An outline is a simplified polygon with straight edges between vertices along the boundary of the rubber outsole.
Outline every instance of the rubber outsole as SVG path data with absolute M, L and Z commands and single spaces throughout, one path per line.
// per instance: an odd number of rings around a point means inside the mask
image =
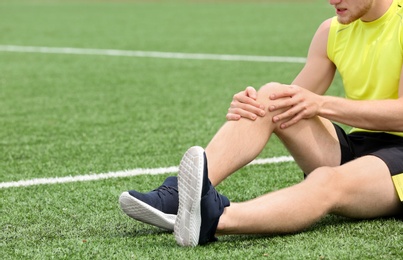
M 183 157 L 179 166 L 178 180 L 179 202 L 178 215 L 174 227 L 174 231 L 176 242 L 181 246 L 198 246 L 201 222 L 201 212 L 200 205 L 203 179 L 204 155 L 204 150 L 200 147 L 196 146 L 190 148 Z
M 160 228 L 165 229 L 169 231 L 174 231 L 174 226 L 176 219 L 176 215 L 163 213 L 162 211 L 158 210 L 151 206 L 139 200 L 132 196 L 128 192 L 124 192 L 120 195 L 119 200 L 120 206 L 123 212 L 132 218 L 145 223 L 156 226 Z

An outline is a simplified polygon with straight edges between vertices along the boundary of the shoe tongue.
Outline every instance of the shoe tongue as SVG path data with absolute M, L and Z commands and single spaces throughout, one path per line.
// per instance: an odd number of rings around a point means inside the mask
M 176 176 L 172 176 L 168 177 L 164 182 L 163 185 L 177 189 L 178 187 L 178 181 Z
M 223 207 L 227 207 L 230 206 L 230 202 L 228 198 L 226 196 L 219 194 L 218 194 L 221 199 Z

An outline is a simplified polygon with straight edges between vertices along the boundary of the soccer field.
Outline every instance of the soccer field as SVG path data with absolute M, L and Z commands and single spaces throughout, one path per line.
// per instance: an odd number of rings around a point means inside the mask
M 147 191 L 158 187 L 167 176 L 176 174 L 177 167 L 184 152 L 192 145 L 206 146 L 214 134 L 225 121 L 225 116 L 233 95 L 248 86 L 258 87 L 270 81 L 290 83 L 302 67 L 312 36 L 321 22 L 335 13 L 326 1 L 319 0 L 305 1 L 104 1 L 0 0 L 0 229 L 0 259 L 323 259 L 403 259 L 403 223 L 394 219 L 359 221 L 330 215 L 305 232 L 291 235 L 273 236 L 222 236 L 219 242 L 196 248 L 180 248 L 171 233 L 133 220 L 120 211 L 118 196 L 128 189 Z M 302 181 L 302 174 L 277 138 L 273 137 L 254 163 L 240 170 L 217 187 L 218 191 L 228 196 L 231 201 L 244 201 L 274 190 Z M 328 94 L 343 95 L 341 80 L 337 76 Z

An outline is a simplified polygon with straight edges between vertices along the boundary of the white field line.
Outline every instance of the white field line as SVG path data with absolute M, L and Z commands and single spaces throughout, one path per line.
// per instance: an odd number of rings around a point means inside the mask
M 5 45 L 0 45 L 0 51 L 5 52 L 20 52 L 39 53 L 62 54 L 91 55 L 116 56 L 137 57 L 162 58 L 169 59 L 182 59 L 205 60 L 234 61 L 266 62 L 295 63 L 305 63 L 307 58 L 299 57 L 264 56 L 235 55 L 223 54 L 214 54 L 192 53 L 161 52 L 151 51 L 135 51 L 125 50 L 103 49 L 70 48 L 68 47 L 43 47 L 27 46 Z
M 91 55 L 117 56 L 136 57 L 164 58 L 171 59 L 185 59 L 208 60 L 237 61 L 268 62 L 299 63 L 305 63 L 306 59 L 301 57 L 258 56 L 238 55 L 214 54 L 190 53 L 157 52 L 151 51 L 137 51 L 97 49 L 71 48 L 39 47 L 29 46 L 0 45 L 0 51 L 7 52 L 18 52 L 41 53 Z M 20 187 L 47 184 L 54 184 L 74 182 L 94 181 L 103 179 L 127 177 L 149 174 L 152 175 L 170 173 L 174 173 L 178 171 L 178 166 L 173 166 L 164 168 L 142 169 L 142 168 L 124 171 L 113 172 L 97 174 L 49 178 L 40 178 L 28 180 L 23 180 L 12 182 L 0 182 L 0 188 Z M 267 164 L 293 161 L 294 158 L 287 156 L 272 158 L 256 159 L 248 165 Z
M 142 175 L 154 175 L 170 173 L 178 173 L 178 166 L 170 166 L 172 167 L 158 168 L 154 168 L 146 169 L 140 168 L 131 170 L 114 172 L 96 174 L 92 174 L 75 176 L 58 177 L 52 178 L 39 178 L 28 180 L 23 180 L 11 182 L 0 182 L 0 189 L 4 188 L 32 186 L 46 184 L 57 184 L 75 182 L 95 181 L 105 179 L 127 177 Z M 257 159 L 251 162 L 249 165 L 271 164 L 285 162 L 290 162 L 294 161 L 292 157 L 288 156 L 280 156 L 282 157 L 277 157 L 261 159 Z

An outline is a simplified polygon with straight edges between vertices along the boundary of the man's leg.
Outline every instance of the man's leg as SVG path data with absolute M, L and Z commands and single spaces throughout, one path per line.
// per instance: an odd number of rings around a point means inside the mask
M 255 121 L 244 119 L 235 122 L 231 121 L 224 124 L 211 141 L 206 149 L 206 153 L 209 163 L 208 168 L 210 181 L 215 186 L 228 176 L 257 157 L 267 143 L 272 133 L 275 132 L 281 139 L 290 151 L 305 173 L 309 173 L 314 168 L 324 165 L 338 165 L 340 161 L 340 148 L 334 128 L 330 121 L 317 117 L 313 119 L 300 121 L 298 124 L 286 130 L 276 129 L 277 125 L 272 122 L 273 113 L 267 113 L 266 116 L 259 118 Z M 124 211 L 131 217 L 141 220 L 144 214 L 156 214 L 145 207 L 138 208 L 143 202 L 141 198 L 129 197 L 128 193 L 123 193 L 121 199 L 121 205 L 130 210 Z M 265 107 L 269 107 L 269 95 L 274 91 L 285 86 L 275 83 L 269 83 L 262 87 L 258 93 L 258 101 L 265 105 Z M 122 200 L 128 198 L 133 200 L 137 203 L 122 201 Z M 149 194 L 146 196 L 153 196 L 150 200 L 155 200 L 154 194 Z M 168 212 L 159 212 L 162 217 Z M 170 226 L 168 229 L 174 228 Z
M 301 183 L 281 190 L 266 194 L 253 200 L 240 203 L 233 203 L 225 209 L 223 215 L 221 215 L 217 229 L 217 233 L 224 234 L 268 234 L 289 233 L 301 231 L 315 223 L 328 213 L 332 213 L 354 218 L 370 218 L 393 215 L 403 211 L 402 205 L 392 182 L 388 167 L 382 160 L 374 156 L 366 156 L 337 167 L 321 167 L 315 170 Z
M 267 115 L 255 121 L 244 119 L 235 122 L 231 121 L 224 124 L 211 141 L 206 149 L 206 153 L 209 163 L 209 178 L 214 187 L 229 175 L 256 158 L 267 143 L 276 126 L 272 121 L 273 113 L 267 113 Z M 177 209 L 177 186 L 171 187 L 164 187 L 167 185 L 163 185 L 156 190 L 146 194 L 137 193 L 135 190 L 122 193 L 119 200 L 122 208 L 126 214 L 135 219 L 171 230 L 173 229 L 171 214 L 165 207 L 161 207 L 161 205 L 174 205 Z M 261 88 L 259 92 L 260 102 L 268 107 L 269 96 L 271 92 L 284 86 L 276 83 L 269 83 Z M 306 145 L 308 145 L 309 140 L 300 135 L 295 137 L 303 140 L 307 140 Z M 168 196 L 158 196 L 162 193 Z M 295 136 L 290 132 L 289 136 Z M 164 223 L 163 227 L 160 223 Z
M 243 120 L 232 122 L 228 122 L 219 130 L 206 149 L 206 155 L 208 163 L 203 158 L 202 148 L 192 149 L 186 153 L 183 161 L 190 161 L 190 167 L 185 162 L 178 173 L 179 208 L 174 232 L 178 244 L 185 246 L 193 246 L 215 240 L 210 237 L 206 240 L 204 234 L 214 234 L 218 228 L 224 233 L 233 231 L 235 233 L 266 233 L 267 229 L 271 232 L 278 230 L 282 232 L 291 232 L 310 225 L 327 213 L 330 201 L 324 201 L 319 192 L 308 193 L 316 186 L 312 183 L 313 177 L 309 178 L 309 186 L 299 185 L 290 188 L 288 192 L 279 191 L 265 201 L 265 196 L 248 202 L 231 206 L 221 203 L 215 190 L 208 180 L 215 186 L 228 176 L 255 158 L 261 151 L 266 144 L 273 132 L 277 134 L 289 149 L 303 170 L 308 172 L 322 165 L 336 165 L 340 164 L 341 153 L 336 131 L 332 123 L 328 120 L 317 117 L 307 120 L 302 120 L 297 124 L 285 130 L 278 128 L 279 124 L 271 122 L 276 113 L 269 112 L 263 117 L 259 118 L 255 121 Z M 277 84 L 267 84 L 258 91 L 258 101 L 268 107 L 270 102 L 269 97 L 272 92 L 284 86 Z M 317 209 L 312 213 L 313 208 L 298 205 L 297 210 L 293 212 L 293 203 L 299 202 L 303 197 L 317 198 L 321 205 L 313 205 Z M 298 214 L 302 214 L 305 210 L 309 215 L 301 221 Z M 295 220 L 283 224 L 289 213 Z M 273 217 L 273 225 L 268 224 L 267 218 Z M 206 225 L 202 223 L 218 223 L 215 225 Z M 211 217 L 209 212 L 218 212 Z M 317 176 L 326 176 L 324 172 Z M 201 186 L 210 188 L 202 189 Z M 201 161 L 205 162 L 203 167 Z
M 260 117 L 255 121 L 244 119 L 226 122 L 213 138 L 205 149 L 209 164 L 209 178 L 214 186 L 218 185 L 224 179 L 231 174 L 256 158 L 266 145 L 272 133 L 275 133 L 282 141 L 304 172 L 308 173 L 320 166 L 334 166 L 339 165 L 341 156 L 340 147 L 336 132 L 332 123 L 328 120 L 317 117 L 306 120 L 302 120 L 297 124 L 287 129 L 278 129 L 278 123 L 273 123 L 272 119 L 277 113 L 268 112 L 264 117 Z M 269 95 L 275 90 L 284 86 L 276 83 L 269 83 L 258 90 L 258 101 L 266 107 L 270 105 Z

